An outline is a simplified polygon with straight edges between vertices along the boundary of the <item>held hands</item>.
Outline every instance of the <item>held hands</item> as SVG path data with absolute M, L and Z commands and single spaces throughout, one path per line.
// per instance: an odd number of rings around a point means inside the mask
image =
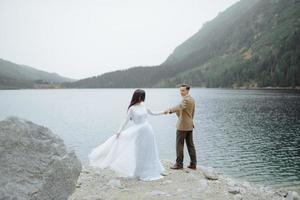
M 171 113 L 170 109 L 168 109 L 164 111 L 164 114 L 171 114 Z

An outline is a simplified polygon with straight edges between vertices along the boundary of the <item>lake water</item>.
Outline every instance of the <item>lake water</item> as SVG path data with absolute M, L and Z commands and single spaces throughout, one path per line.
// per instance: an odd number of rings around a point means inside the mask
M 196 99 L 195 125 L 194 136 L 198 160 L 198 164 L 212 167 L 232 177 L 260 184 L 270 185 L 276 187 L 292 187 L 299 191 L 300 185 L 300 95 L 299 91 L 287 90 L 236 90 L 191 88 L 191 95 Z M 116 132 L 126 115 L 126 110 L 134 89 L 53 89 L 49 90 L 0 90 L 0 120 L 12 115 L 28 119 L 34 122 L 48 127 L 55 133 L 62 137 L 69 148 L 74 149 L 83 163 L 87 165 L 87 156 L 91 149 L 105 141 L 109 137 Z M 158 144 L 161 159 L 175 160 L 176 115 L 149 116 L 149 120 L 153 127 Z M 181 99 L 178 89 L 146 89 L 146 99 L 145 104 L 151 109 L 156 111 L 163 110 L 178 103 Z M 185 163 L 188 164 L 189 159 L 185 145 Z

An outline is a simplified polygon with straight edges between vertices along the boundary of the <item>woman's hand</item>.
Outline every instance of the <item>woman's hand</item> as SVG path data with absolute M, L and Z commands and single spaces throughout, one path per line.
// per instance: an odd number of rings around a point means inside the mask
M 171 113 L 170 109 L 166 109 L 168 110 L 165 110 L 163 114 L 171 114 Z

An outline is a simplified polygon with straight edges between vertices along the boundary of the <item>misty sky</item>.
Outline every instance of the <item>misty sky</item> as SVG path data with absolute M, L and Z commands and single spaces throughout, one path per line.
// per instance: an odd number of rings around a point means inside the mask
M 239 0 L 108 0 L 0 0 L 0 58 L 51 72 L 55 72 L 73 78 L 83 78 L 101 74 L 105 72 L 137 66 L 147 66 L 161 64 L 172 52 L 174 48 L 198 31 L 204 23 L 214 18 L 219 13 Z

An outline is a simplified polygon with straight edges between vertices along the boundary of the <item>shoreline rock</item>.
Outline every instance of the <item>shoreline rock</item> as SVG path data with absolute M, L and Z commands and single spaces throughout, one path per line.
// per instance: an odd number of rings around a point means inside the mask
M 202 166 L 198 166 L 197 170 L 194 170 L 186 168 L 182 170 L 172 170 L 168 168 L 174 164 L 168 160 L 161 160 L 166 170 L 164 178 L 158 180 L 147 182 L 133 179 L 118 177 L 114 172 L 107 168 L 102 170 L 94 167 L 85 166 L 80 175 L 75 192 L 70 196 L 68 200 L 99 200 L 122 199 L 138 200 L 143 199 L 159 199 L 163 200 L 172 199 L 185 199 L 189 200 L 193 199 L 214 200 L 284 200 L 289 198 L 287 194 L 293 195 L 292 200 L 298 195 L 296 192 L 280 191 L 267 187 L 256 187 L 247 182 L 241 182 L 215 172 L 211 168 L 207 168 Z
M 65 145 L 62 139 L 48 128 L 35 124 L 30 121 L 16 117 L 9 117 L 0 122 L 0 200 L 7 200 L 65 200 L 72 194 L 75 188 L 78 177 L 82 169 L 81 162 L 76 156 L 74 151 L 70 151 Z

